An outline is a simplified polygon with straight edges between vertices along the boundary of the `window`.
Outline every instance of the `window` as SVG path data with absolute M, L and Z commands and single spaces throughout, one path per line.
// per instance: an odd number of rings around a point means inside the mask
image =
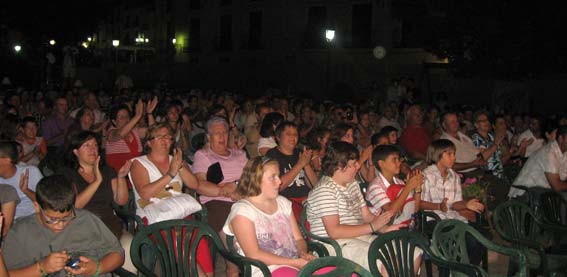
M 262 12 L 260 11 L 254 11 L 256 12 L 251 12 L 249 18 L 249 38 L 248 45 L 250 50 L 262 49 Z
M 372 4 L 357 4 L 352 6 L 352 18 L 351 47 L 358 48 L 367 48 L 372 47 L 371 43 L 372 43 L 371 37 L 372 31 Z
M 229 14 L 225 15 L 222 15 L 220 19 L 220 42 L 219 40 L 220 45 L 219 46 L 220 50 L 232 50 L 232 16 Z
M 308 20 L 306 28 L 304 43 L 306 48 L 324 48 L 325 44 L 324 35 L 324 31 L 325 25 L 327 21 L 327 12 L 326 7 L 316 6 L 318 7 L 310 7 L 308 13 Z

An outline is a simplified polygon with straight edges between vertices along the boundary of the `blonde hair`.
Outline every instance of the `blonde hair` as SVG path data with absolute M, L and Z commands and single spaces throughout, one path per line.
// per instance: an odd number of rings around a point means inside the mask
M 444 139 L 440 139 L 433 141 L 428 147 L 426 160 L 427 164 L 432 164 L 436 163 L 440 160 L 441 160 L 443 153 L 444 153 L 450 150 L 456 151 L 456 148 L 454 144 L 450 140 Z
M 272 164 L 276 165 L 279 170 L 279 163 L 275 160 L 264 157 L 256 157 L 256 158 L 249 160 L 243 170 L 241 178 L 236 191 L 238 193 L 243 197 L 258 196 L 261 192 L 261 187 L 262 179 L 266 165 Z

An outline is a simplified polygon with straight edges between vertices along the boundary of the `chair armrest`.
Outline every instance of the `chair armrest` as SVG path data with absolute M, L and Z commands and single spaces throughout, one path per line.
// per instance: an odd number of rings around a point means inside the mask
M 271 273 L 267 266 L 262 262 L 258 260 L 245 257 L 238 254 L 231 253 L 223 249 L 219 249 L 219 251 L 223 257 L 236 264 L 242 269 L 242 276 L 251 276 L 252 270 L 252 266 L 259 268 L 262 272 L 263 276 L 271 276 Z
M 327 249 L 321 243 L 313 241 L 314 240 L 307 240 L 307 247 L 309 252 L 313 252 L 317 253 L 318 256 L 321 257 L 329 256 L 329 253 Z
M 310 239 L 314 240 L 329 244 L 332 246 L 335 251 L 337 257 L 342 257 L 342 251 L 340 246 L 335 240 L 328 237 L 324 237 L 315 235 L 310 232 L 309 231 L 307 235 Z
M 116 275 L 120 277 L 135 277 L 138 275 L 136 274 L 131 272 L 121 267 L 112 272 L 113 275 Z
M 435 255 L 431 255 L 434 253 L 430 253 L 430 260 L 439 267 L 448 269 L 452 271 L 456 271 L 462 273 L 467 275 L 465 276 L 488 276 L 488 274 L 480 269 L 480 268 L 472 265 L 453 262 L 442 259 Z

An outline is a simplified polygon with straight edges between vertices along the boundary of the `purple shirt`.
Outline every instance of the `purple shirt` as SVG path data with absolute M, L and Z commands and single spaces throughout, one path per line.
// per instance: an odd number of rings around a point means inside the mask
M 58 118 L 56 115 L 53 115 L 48 117 L 42 125 L 42 134 L 43 138 L 47 141 L 52 138 L 65 133 L 70 125 L 73 123 L 73 118 L 66 116 L 63 120 Z M 61 136 L 55 141 L 47 145 L 49 146 L 61 146 L 64 142 L 65 136 Z
M 221 182 L 223 183 L 235 181 L 240 179 L 244 168 L 248 160 L 244 151 L 239 149 L 229 149 L 230 155 L 226 156 L 218 155 L 207 147 L 195 152 L 194 163 L 192 167 L 194 174 L 202 173 L 206 174 L 209 166 L 219 161 L 224 178 Z M 199 199 L 203 204 L 209 201 L 215 200 L 234 202 L 229 198 L 223 197 L 214 197 L 200 196 Z

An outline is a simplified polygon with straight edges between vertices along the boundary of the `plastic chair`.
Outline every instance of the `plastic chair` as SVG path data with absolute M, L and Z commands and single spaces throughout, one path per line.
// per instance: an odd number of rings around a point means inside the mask
M 317 236 L 310 232 L 309 228 L 307 226 L 308 222 L 307 217 L 307 206 L 304 206 L 301 214 L 301 218 L 299 223 L 301 231 L 306 239 L 308 245 L 308 249 L 313 249 L 317 253 L 319 257 L 330 256 L 329 252 L 323 243 L 331 245 L 335 251 L 337 257 L 342 257 L 342 252 L 341 248 L 338 243 L 334 240 L 328 237 Z
M 567 226 L 567 219 L 560 214 L 567 211 L 567 200 L 563 199 L 561 195 L 554 191 L 548 191 L 550 192 L 543 193 L 540 197 L 540 213 L 544 222 L 563 226 Z
M 445 260 L 466 264 L 470 264 L 465 237 L 467 235 L 471 236 L 488 249 L 508 256 L 515 262 L 520 265 L 520 269 L 515 276 L 528 276 L 527 257 L 522 251 L 513 248 L 497 245 L 487 239 L 475 229 L 467 224 L 458 220 L 449 219 L 441 221 L 437 224 L 434 230 L 432 242 L 432 249 L 437 255 Z
M 433 226 L 426 224 L 429 217 L 434 220 L 432 221 L 436 223 L 442 220 L 435 212 L 431 211 L 418 211 L 415 215 L 415 220 L 416 220 L 414 229 L 418 231 L 421 235 L 425 237 L 429 240 L 431 240 L 433 232 Z M 425 264 L 426 272 L 426 276 L 430 277 L 433 276 L 432 271 L 432 263 L 427 254 L 423 254 L 423 260 Z
M 304 266 L 298 274 L 297 277 L 309 277 L 313 276 L 324 277 L 340 277 L 338 276 L 349 277 L 355 275 L 363 277 L 371 277 L 374 275 L 360 265 L 356 263 L 345 258 L 334 256 L 329 256 L 315 259 Z M 315 275 L 315 272 L 324 267 L 336 267 L 331 271 L 323 274 L 319 274 Z
M 511 200 L 500 205 L 495 209 L 494 216 L 494 222 L 496 230 L 501 237 L 505 240 L 511 242 L 512 246 L 521 250 L 526 254 L 530 270 L 534 273 L 540 273 L 547 276 L 554 272 L 567 272 L 567 253 L 554 253 L 553 248 L 548 246 L 554 246 L 553 239 L 559 237 L 564 236 L 567 232 L 567 228 L 544 223 L 538 218 L 533 210 L 525 204 L 521 202 Z M 512 268 L 513 264 L 509 264 L 509 272 L 514 270 Z
M 214 232 L 210 226 L 203 222 L 191 220 L 169 220 L 150 225 L 140 230 L 134 237 L 130 251 L 131 258 L 134 265 L 140 273 L 146 276 L 174 277 L 177 276 L 197 276 L 197 270 L 196 255 L 198 242 L 203 239 L 209 240 L 213 248 L 225 258 L 239 266 L 242 276 L 250 276 L 252 272 L 252 266 L 258 267 L 265 276 L 271 276 L 269 269 L 262 263 L 243 257 L 233 255 L 228 252 L 222 243 L 216 232 Z
M 382 234 L 375 239 L 371 245 L 368 254 L 368 258 L 370 270 L 374 276 L 381 276 L 376 261 L 380 260 L 382 264 L 385 268 L 389 276 L 414 276 L 415 269 L 414 266 L 414 253 L 418 248 L 423 251 L 423 255 L 427 254 L 432 263 L 438 265 L 440 276 L 448 276 L 448 269 L 453 273 L 452 276 L 457 276 L 461 275 L 468 276 L 485 276 L 482 270 L 474 266 L 447 261 L 435 255 L 429 246 L 426 238 L 419 234 L 408 230 L 400 230 Z

